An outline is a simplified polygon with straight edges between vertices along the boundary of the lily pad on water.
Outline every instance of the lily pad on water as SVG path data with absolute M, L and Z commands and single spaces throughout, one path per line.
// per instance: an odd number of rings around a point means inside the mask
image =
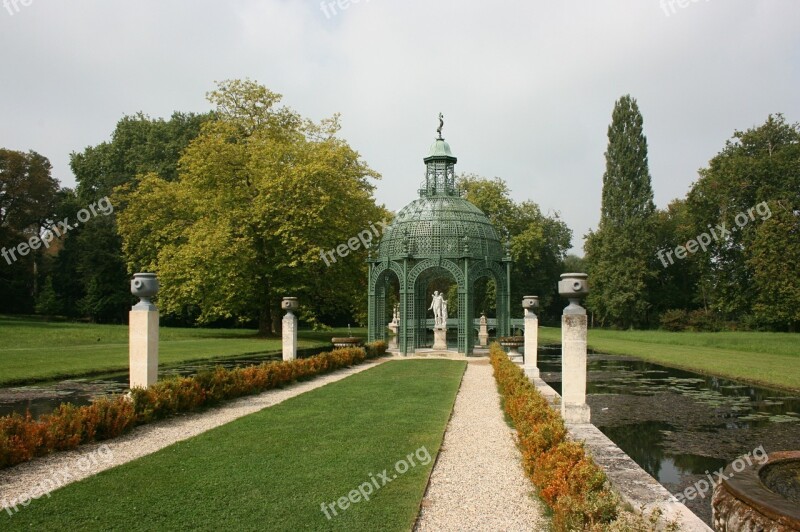
M 785 415 L 775 415 L 768 418 L 771 422 L 782 423 L 799 422 L 800 419 L 791 416 Z

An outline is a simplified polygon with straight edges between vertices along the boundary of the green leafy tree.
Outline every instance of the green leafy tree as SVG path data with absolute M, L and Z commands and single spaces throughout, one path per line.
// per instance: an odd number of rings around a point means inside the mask
M 606 168 L 603 178 L 601 217 L 597 231 L 588 233 L 585 247 L 592 290 L 587 304 L 604 325 L 623 327 L 647 324 L 650 307 L 648 289 L 656 278 L 655 261 L 655 245 L 653 233 L 655 208 L 649 171 L 647 141 L 643 131 L 643 119 L 635 99 L 627 95 L 616 102 L 608 132 L 608 147 L 606 153 Z
M 71 165 L 79 186 L 73 196 L 63 201 L 63 216 L 74 217 L 79 210 L 112 194 L 115 187 L 125 184 L 135 184 L 135 176 L 153 171 L 169 182 L 177 178 L 179 158 L 189 142 L 197 136 L 203 123 L 214 118 L 211 114 L 175 113 L 168 120 L 151 118 L 141 113 L 124 117 L 118 122 L 110 140 L 71 155 Z M 72 316 L 85 316 L 101 322 L 123 322 L 130 307 L 129 277 L 122 251 L 122 241 L 117 232 L 116 219 L 120 209 L 115 205 L 115 214 L 93 218 L 69 234 L 57 259 L 54 274 L 55 289 L 64 302 L 68 314 Z
M 556 213 L 551 216 L 544 215 L 537 204 L 528 200 L 517 203 L 513 201 L 510 189 L 501 178 L 488 179 L 472 174 L 465 174 L 459 177 L 458 186 L 465 191 L 465 197 L 483 211 L 498 230 L 509 234 L 511 255 L 514 262 L 512 269 L 512 313 L 521 317 L 522 311 L 519 303 L 525 295 L 539 295 L 543 311 L 552 313 L 557 312 L 557 283 L 561 270 L 561 265 L 571 244 L 572 232 Z M 495 310 L 495 287 L 492 281 L 476 289 L 476 304 L 483 306 L 475 310 Z
M 564 259 L 561 270 L 562 270 L 562 273 L 572 273 L 576 272 L 581 273 L 586 273 L 587 267 L 586 260 L 582 257 L 572 254 L 568 254 Z
M 338 115 L 315 125 L 287 107 L 278 107 L 281 96 L 251 81 L 224 81 L 208 97 L 216 107 L 215 120 L 204 123 L 200 135 L 189 144 L 181 159 L 177 178 L 171 181 L 153 172 L 137 177 L 136 183 L 120 186 L 113 199 L 122 209 L 117 219 L 129 270 L 156 271 L 162 284 L 159 303 L 165 312 L 180 315 L 196 308 L 199 324 L 222 319 L 257 320 L 261 334 L 278 332 L 281 297 L 297 296 L 306 304 L 305 315 L 312 317 L 345 309 L 355 316 L 364 315 L 366 284 L 365 249 L 323 260 L 323 253 L 347 242 L 390 214 L 373 202 L 371 178 L 379 178 L 337 134 L 339 128 Z
M 53 287 L 53 281 L 52 276 L 47 276 L 37 297 L 36 302 L 36 313 L 48 316 L 54 316 L 62 314 L 63 310 L 63 306 L 56 293 Z
M 754 241 L 748 252 L 748 266 L 753 272 L 754 276 L 753 280 L 757 293 L 754 309 L 757 319 L 761 322 L 780 329 L 786 328 L 791 332 L 796 332 L 800 323 L 800 278 L 797 274 L 800 270 L 800 206 L 789 206 L 784 202 L 771 202 L 773 215 L 757 227 Z
M 703 258 L 696 255 L 690 255 L 682 260 L 674 257 L 674 249 L 680 245 L 685 245 L 688 241 L 697 237 L 693 223 L 685 200 L 674 200 L 666 209 L 657 211 L 655 218 L 655 242 L 659 261 L 657 265 L 658 277 L 649 292 L 654 313 L 661 314 L 671 309 L 693 310 L 699 308 L 707 308 L 706 287 L 700 282 L 699 265 Z
M 781 114 L 769 116 L 764 124 L 745 131 L 736 131 L 720 153 L 711 160 L 708 167 L 700 170 L 700 178 L 687 196 L 687 207 L 693 224 L 692 233 L 716 233 L 706 253 L 698 254 L 699 281 L 704 288 L 709 307 L 729 320 L 743 320 L 754 313 L 762 322 L 777 326 L 774 315 L 766 313 L 765 301 L 774 301 L 776 285 L 791 286 L 796 272 L 786 265 L 792 264 L 795 241 L 790 238 L 791 232 L 781 233 L 775 227 L 790 228 L 792 222 L 786 213 L 797 211 L 800 204 L 800 125 L 787 123 Z M 787 258 L 771 266 L 765 263 L 765 257 L 776 257 L 775 251 L 786 247 Z M 781 327 L 791 326 L 791 319 L 787 314 L 781 321 Z M 782 210 L 782 215 L 773 222 L 768 214 Z M 777 276 L 768 279 L 762 276 L 766 270 Z M 790 306 L 797 301 L 788 300 L 783 303 Z M 754 308 L 756 301 L 761 306 Z
M 45 248 L 29 250 L 22 255 L 14 248 L 40 234 L 41 229 L 53 215 L 59 189 L 58 181 L 51 176 L 51 164 L 47 158 L 33 151 L 26 153 L 4 149 L 0 149 L 0 250 L 3 254 L 0 258 L 0 298 L 5 312 L 32 312 L 37 294 L 37 283 Z

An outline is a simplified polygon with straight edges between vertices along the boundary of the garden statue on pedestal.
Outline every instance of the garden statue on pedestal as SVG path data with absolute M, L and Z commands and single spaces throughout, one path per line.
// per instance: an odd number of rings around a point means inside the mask
M 443 297 L 438 291 L 434 291 L 432 298 L 432 303 L 428 310 L 433 310 L 434 314 L 434 324 L 435 328 L 439 328 L 444 326 L 442 321 Z

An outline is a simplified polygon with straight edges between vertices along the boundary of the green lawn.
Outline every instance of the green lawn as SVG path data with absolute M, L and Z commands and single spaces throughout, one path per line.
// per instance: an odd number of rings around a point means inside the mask
M 589 329 L 588 342 L 590 348 L 605 353 L 631 356 L 673 367 L 683 368 L 706 374 L 711 374 L 769 386 L 800 391 L 800 335 L 788 333 L 736 332 L 703 333 L 654 331 L 620 331 Z M 539 334 L 541 343 L 560 343 L 561 331 L 557 328 L 541 327 Z
M 0 529 L 49 531 L 76 530 L 407 530 L 413 526 L 466 365 L 463 361 L 431 360 L 390 361 L 389 362 L 246 417 L 156 453 L 81 481 L 34 501 L 11 516 L 0 514 Z M 346 511 L 336 506 L 336 517 L 329 508 L 330 521 L 322 511 L 321 504 L 336 502 L 361 486 L 370 499 L 350 504 Z M 395 464 L 411 455 L 417 465 L 398 475 Z M 380 487 L 369 494 L 366 486 L 374 477 Z M 380 475 L 386 470 L 387 485 Z
M 128 326 L 86 324 L 62 322 L 50 322 L 4 316 L 0 316 L 0 385 L 116 371 L 126 371 L 128 367 Z M 160 332 L 159 363 L 162 367 L 188 361 L 221 358 L 260 353 L 280 353 L 282 341 L 278 338 L 265 339 L 257 337 L 255 330 L 229 329 L 162 328 Z M 330 345 L 330 337 L 344 334 L 344 330 L 329 332 L 300 331 L 300 349 Z M 354 335 L 366 332 L 355 328 Z

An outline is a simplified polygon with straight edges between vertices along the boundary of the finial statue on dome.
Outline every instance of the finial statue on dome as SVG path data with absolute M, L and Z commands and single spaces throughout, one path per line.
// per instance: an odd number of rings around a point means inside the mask
M 443 141 L 442 132 L 444 125 L 444 117 L 442 113 L 439 113 L 439 126 L 437 129 L 438 135 L 438 139 Z

